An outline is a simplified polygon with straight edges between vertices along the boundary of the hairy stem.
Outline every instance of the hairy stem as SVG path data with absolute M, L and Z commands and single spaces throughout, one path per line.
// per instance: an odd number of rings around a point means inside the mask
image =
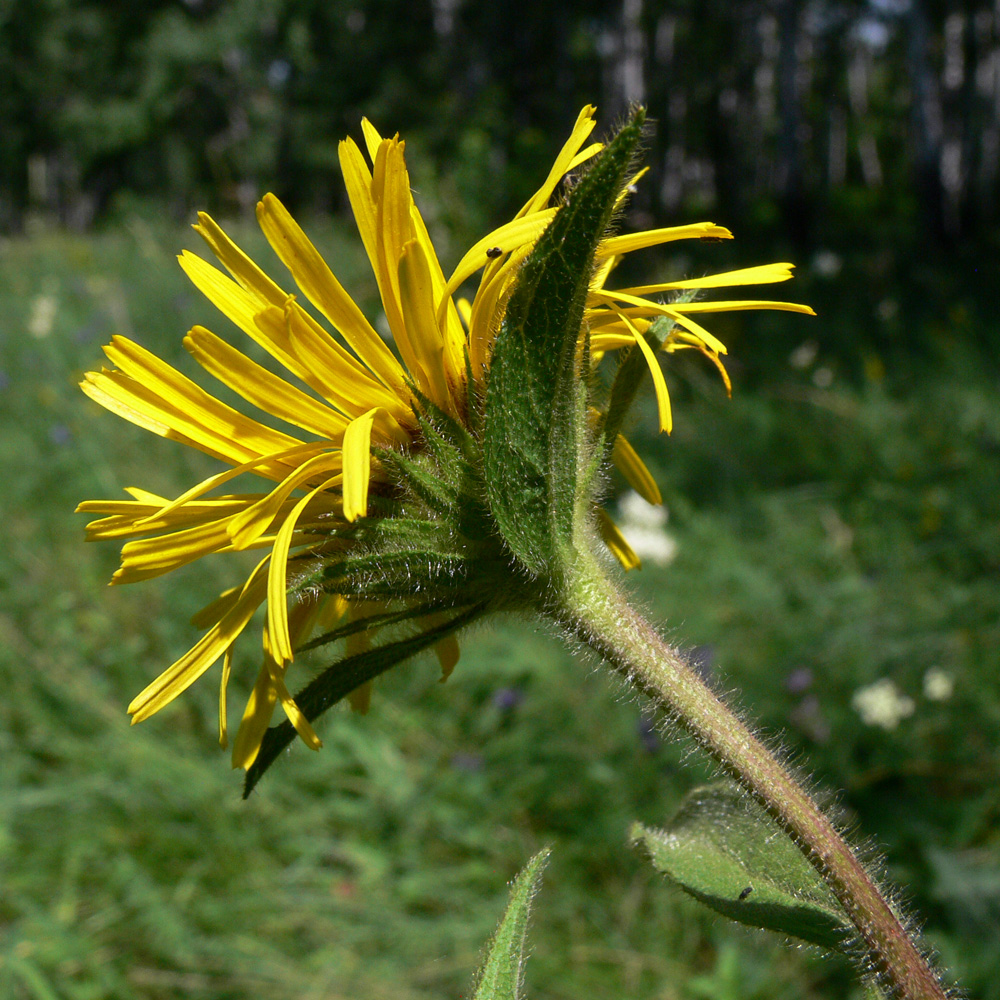
M 901 1000 L 946 1000 L 947 995 L 936 975 L 868 873 L 829 820 L 776 757 L 633 608 L 589 555 L 580 555 L 551 613 L 560 625 L 599 654 L 612 667 L 674 717 L 786 830 L 831 888 L 851 918 L 881 980 Z

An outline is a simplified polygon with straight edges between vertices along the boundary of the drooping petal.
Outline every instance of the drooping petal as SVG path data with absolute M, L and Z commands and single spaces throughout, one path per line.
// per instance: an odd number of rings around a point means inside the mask
M 264 570 L 269 557 L 265 557 L 250 575 L 237 602 L 225 616 L 186 653 L 135 698 L 127 708 L 134 724 L 153 715 L 181 693 L 213 665 L 244 629 L 263 600 L 266 592 L 266 577 Z
M 632 446 L 624 436 L 620 434 L 616 438 L 612 453 L 612 460 L 632 488 L 649 503 L 655 505 L 662 505 L 662 496 L 658 487 L 650 472 Z
M 225 652 L 220 683 L 219 710 L 219 741 L 221 749 L 225 749 L 228 744 L 228 723 L 227 700 L 227 690 L 232 668 L 232 661 L 236 643 L 231 643 Z
M 284 679 L 289 660 L 283 660 L 278 657 L 274 648 L 275 638 L 271 631 L 271 624 L 269 619 L 265 624 L 263 636 L 264 665 L 268 673 L 270 682 L 287 717 L 304 743 L 311 749 L 316 750 L 322 748 L 322 743 L 287 687 Z M 297 604 L 296 610 L 301 616 L 303 606 Z M 281 594 L 281 604 L 285 603 L 285 595 Z
M 367 514 L 368 489 L 370 477 L 371 458 L 370 451 L 370 437 L 372 424 L 376 411 L 372 410 L 352 421 L 345 434 L 343 446 L 343 511 L 345 520 L 351 522 Z
M 248 770 L 256 759 L 264 734 L 270 723 L 278 696 L 271 680 L 271 676 L 265 664 L 260 667 L 255 683 L 247 702 L 233 745 L 231 760 L 233 769 Z
M 718 353 L 725 354 L 727 350 L 724 344 L 693 321 L 686 319 L 685 314 L 690 308 L 691 303 L 675 304 L 661 304 L 622 292 L 602 290 L 591 290 L 590 297 L 592 301 L 612 304 L 616 301 L 624 302 L 634 307 L 626 310 L 612 310 L 620 317 L 627 317 L 631 319 L 638 315 L 644 317 L 662 315 L 669 317 L 698 335 L 707 346 Z
M 289 631 L 286 593 L 287 587 L 287 563 L 292 537 L 299 517 L 316 495 L 341 481 L 338 477 L 320 483 L 299 500 L 287 515 L 274 540 L 268 575 L 268 599 L 267 622 L 272 657 L 281 665 L 293 659 L 293 649 Z
M 660 365 L 648 343 L 627 317 L 622 316 L 626 324 L 630 327 L 633 334 L 634 341 L 642 352 L 652 377 L 657 401 L 659 422 L 659 429 L 669 434 L 672 429 L 672 417 L 668 392 Z
M 597 512 L 599 531 L 604 542 L 626 571 L 641 567 L 641 561 L 622 534 L 620 530 L 603 508 L 599 508 Z
M 226 529 L 235 549 L 242 549 L 250 546 L 278 519 L 283 519 L 288 512 L 290 495 L 297 488 L 319 478 L 329 482 L 330 474 L 341 471 L 342 457 L 339 452 L 320 453 L 306 461 L 291 473 L 268 494 L 252 506 L 229 519 Z

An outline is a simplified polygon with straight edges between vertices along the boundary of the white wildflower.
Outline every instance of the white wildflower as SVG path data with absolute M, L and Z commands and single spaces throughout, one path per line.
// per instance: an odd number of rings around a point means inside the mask
M 901 720 L 912 715 L 915 709 L 914 700 L 900 692 L 892 680 L 884 678 L 857 690 L 852 699 L 852 704 L 866 725 L 878 726 L 887 731 L 895 729 Z
M 923 690 L 926 698 L 933 701 L 946 701 L 950 699 L 954 690 L 954 678 L 941 668 L 935 667 L 927 670 L 923 679 Z
M 50 334 L 58 307 L 57 299 L 51 294 L 44 293 L 37 296 L 31 304 L 31 311 L 28 323 L 28 332 L 37 339 L 43 339 Z
M 677 555 L 677 541 L 664 529 L 669 516 L 665 507 L 650 504 L 634 491 L 629 491 L 619 501 L 620 522 L 619 527 L 623 535 L 636 554 L 643 560 L 659 566 L 668 566 Z

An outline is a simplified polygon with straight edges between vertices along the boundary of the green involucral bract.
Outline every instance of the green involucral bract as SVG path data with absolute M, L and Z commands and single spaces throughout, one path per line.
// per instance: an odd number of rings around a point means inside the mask
M 581 506 L 590 517 L 589 496 L 580 496 L 591 460 L 584 367 L 587 353 L 587 334 L 581 328 L 597 247 L 606 234 L 641 135 L 642 113 L 638 112 L 598 157 L 575 187 L 523 266 L 496 339 L 487 386 L 483 450 L 490 509 L 510 550 L 531 573 L 541 576 L 556 573 L 565 546 L 570 545 Z

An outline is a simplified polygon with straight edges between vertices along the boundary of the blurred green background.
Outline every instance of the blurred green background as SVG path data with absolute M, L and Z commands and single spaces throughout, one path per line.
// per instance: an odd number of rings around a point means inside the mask
M 1000 998 L 1000 846 L 998 842 L 1000 459 L 996 320 L 1000 30 L 993 4 L 917 0 L 554 4 L 252 0 L 132 3 L 0 2 L 0 460 L 7 471 L 0 486 L 0 996 L 19 998 L 433 998 L 462 996 L 503 905 L 506 883 L 542 843 L 557 848 L 535 911 L 529 997 L 718 1000 L 861 996 L 843 964 L 722 923 L 661 882 L 624 842 L 632 819 L 658 824 L 709 770 L 685 742 L 660 739 L 634 697 L 533 625 L 503 620 L 466 638 L 458 671 L 443 687 L 429 658 L 387 675 L 366 718 L 335 710 L 322 722 L 323 752 L 295 748 L 247 804 L 215 743 L 216 672 L 156 718 L 130 731 L 123 706 L 195 639 L 189 615 L 231 581 L 224 558 L 137 588 L 105 589 L 118 557 L 112 545 L 85 547 L 75 503 L 135 485 L 174 496 L 213 465 L 97 410 L 75 387 L 113 333 L 131 336 L 192 375 L 180 338 L 195 321 L 240 340 L 184 280 L 171 255 L 198 243 L 185 224 L 206 207 L 268 268 L 278 267 L 251 223 L 255 198 L 274 189 L 300 216 L 346 286 L 375 317 L 376 292 L 342 196 L 335 144 L 367 114 L 383 132 L 404 134 L 414 187 L 448 269 L 467 244 L 518 207 L 541 179 L 583 102 L 595 101 L 607 126 L 635 99 L 650 105 L 650 168 L 625 225 L 649 227 L 710 218 L 735 230 L 733 245 L 676 245 L 629 262 L 640 281 L 794 259 L 799 278 L 775 293 L 816 305 L 820 317 L 723 314 L 710 327 L 731 347 L 732 402 L 700 360 L 677 356 L 668 367 L 677 423 L 671 439 L 656 437 L 651 399 L 631 432 L 664 489 L 670 523 L 650 525 L 666 564 L 651 559 L 628 583 L 683 647 L 836 798 L 845 821 L 884 852 L 886 874 L 923 921 L 927 939 L 975 997 Z M 863 694 L 880 679 L 893 682 L 890 715 L 872 716 Z M 243 694 L 257 666 L 248 645 L 235 687 Z

